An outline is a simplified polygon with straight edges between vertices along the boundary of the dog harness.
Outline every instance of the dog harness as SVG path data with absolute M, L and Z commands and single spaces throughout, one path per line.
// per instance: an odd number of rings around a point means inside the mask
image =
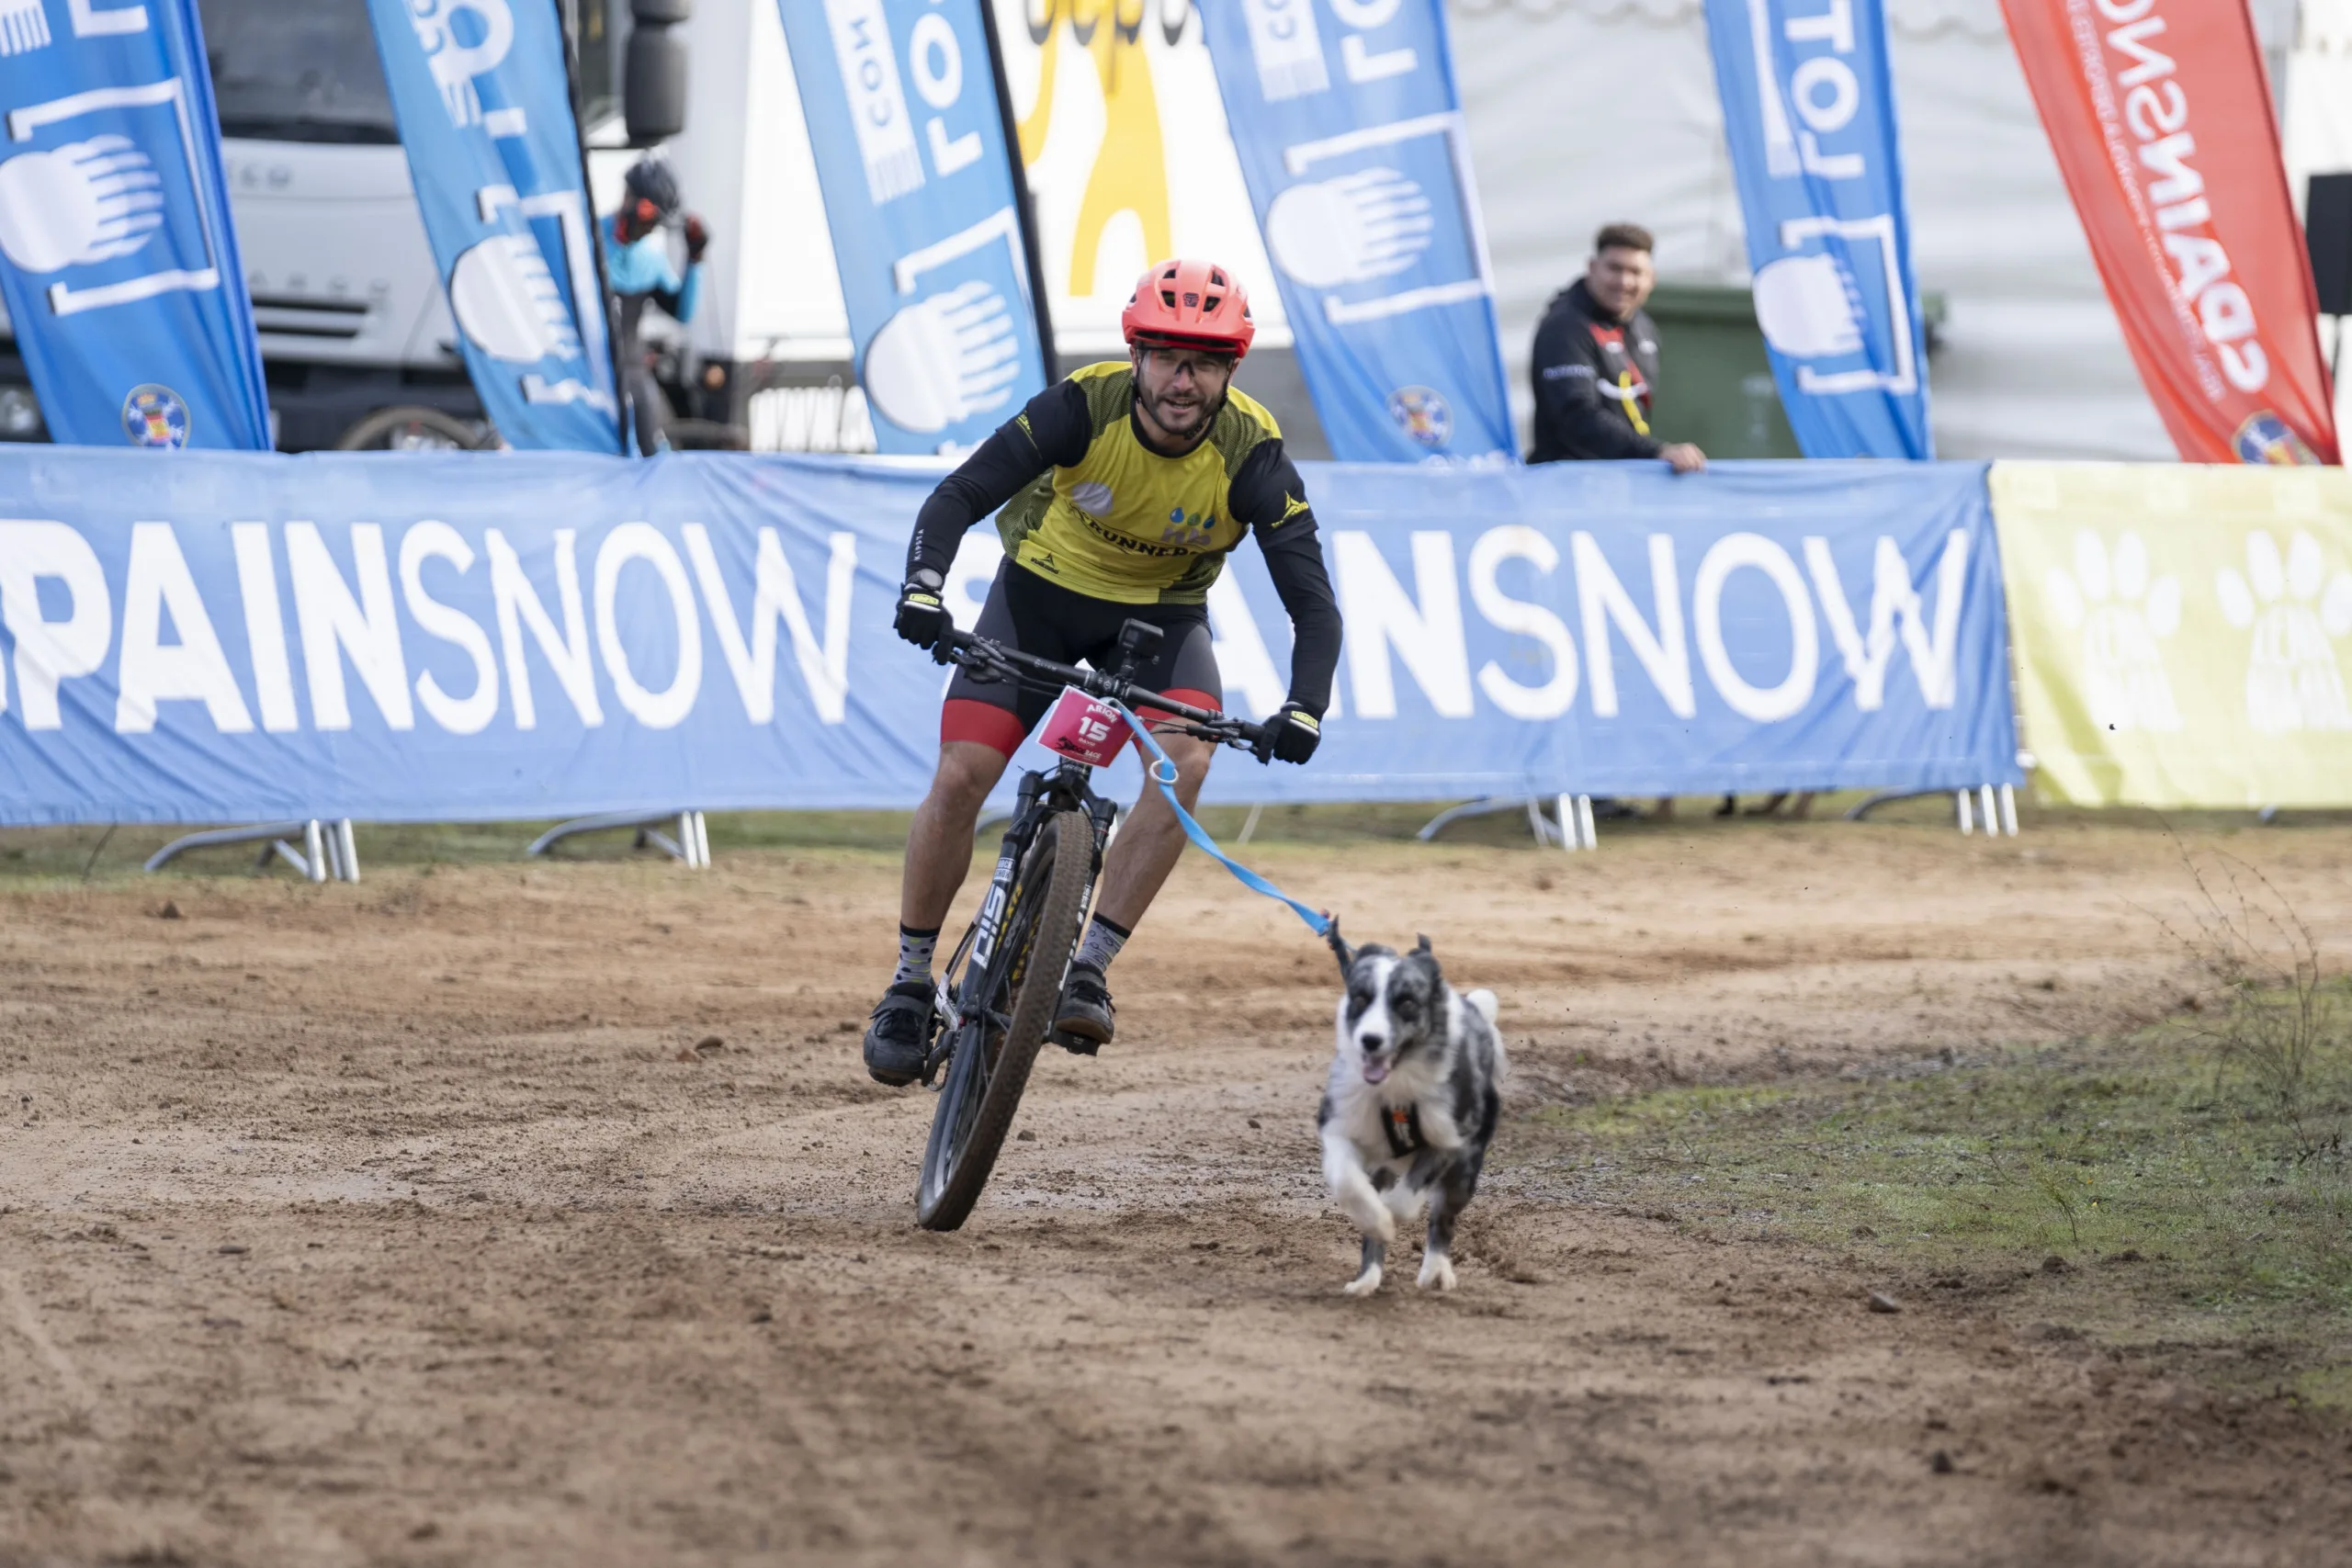
M 1393 1156 L 1401 1159 L 1429 1146 L 1421 1130 L 1418 1102 L 1403 1106 L 1383 1108 L 1381 1124 Z

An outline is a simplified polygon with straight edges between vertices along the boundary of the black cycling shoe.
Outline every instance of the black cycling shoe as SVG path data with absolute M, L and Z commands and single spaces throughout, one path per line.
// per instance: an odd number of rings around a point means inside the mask
M 935 997 L 929 981 L 909 981 L 892 985 L 874 1011 L 864 1038 L 864 1060 L 871 1077 L 888 1087 L 902 1087 L 921 1077 L 929 1052 Z
M 1072 964 L 1065 980 L 1051 1038 L 1072 1053 L 1091 1055 L 1113 1039 L 1114 1010 L 1102 969 L 1091 964 Z

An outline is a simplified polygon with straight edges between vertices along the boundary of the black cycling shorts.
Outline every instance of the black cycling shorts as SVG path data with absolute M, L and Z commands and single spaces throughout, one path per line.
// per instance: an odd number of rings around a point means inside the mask
M 1139 673 L 1135 683 L 1197 707 L 1222 711 L 1222 686 L 1205 606 L 1197 604 L 1128 604 L 1087 596 L 1053 582 L 1008 559 L 1000 568 L 975 629 L 978 635 L 1055 662 L 1114 669 L 1119 657 L 1117 640 L 1123 624 L 1131 617 L 1160 626 L 1165 634 L 1156 655 Z M 1054 702 L 1056 694 L 1028 691 L 1008 682 L 978 682 L 959 666 L 948 688 L 942 716 L 941 739 L 985 743 L 1010 758 Z

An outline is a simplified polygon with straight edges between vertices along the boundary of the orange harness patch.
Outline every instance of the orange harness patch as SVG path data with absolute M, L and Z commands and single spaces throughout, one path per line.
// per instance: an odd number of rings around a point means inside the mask
M 1405 1106 L 1383 1108 L 1382 1128 L 1394 1157 L 1404 1157 L 1429 1146 L 1420 1127 L 1418 1102 Z

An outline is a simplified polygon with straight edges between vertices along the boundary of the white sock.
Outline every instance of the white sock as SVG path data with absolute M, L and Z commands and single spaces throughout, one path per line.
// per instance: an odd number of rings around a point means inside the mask
M 1077 964 L 1089 965 L 1104 971 L 1122 949 L 1131 931 L 1098 914 L 1091 921 L 1073 962 Z
M 939 931 L 916 931 L 901 925 L 899 929 L 899 953 L 892 985 L 910 982 L 929 983 L 933 980 L 932 965 Z

